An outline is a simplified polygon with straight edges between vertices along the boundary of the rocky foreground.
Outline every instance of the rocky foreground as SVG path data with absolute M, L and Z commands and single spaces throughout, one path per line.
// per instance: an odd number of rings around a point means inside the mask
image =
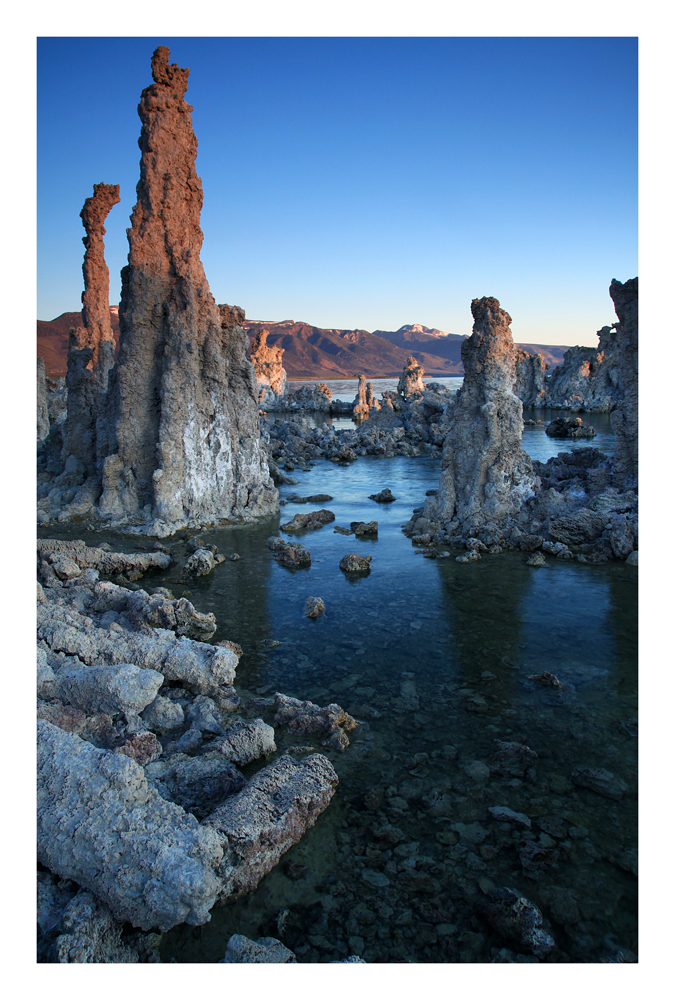
M 273 724 L 238 714 L 243 709 L 233 685 L 240 652 L 233 643 L 210 644 L 199 640 L 216 630 L 213 615 L 201 615 L 187 599 L 175 600 L 165 588 L 130 590 L 129 577 L 169 565 L 169 556 L 162 552 L 123 554 L 74 542 L 42 540 L 38 543 L 37 666 L 38 763 L 39 957 L 44 962 L 120 962 L 157 961 L 157 934 L 181 923 L 202 925 L 217 902 L 250 892 L 328 806 L 338 781 L 328 757 L 314 752 L 298 762 L 288 754 L 276 755 L 275 726 L 325 737 L 326 744 L 344 750 L 355 721 L 337 706 L 324 708 L 277 694 L 270 706 Z M 248 780 L 240 769 L 260 758 L 269 761 Z M 105 574 L 125 579 L 126 587 L 102 578 Z

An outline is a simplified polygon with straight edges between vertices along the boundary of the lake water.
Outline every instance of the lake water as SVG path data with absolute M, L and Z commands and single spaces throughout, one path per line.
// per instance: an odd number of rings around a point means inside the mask
M 338 525 L 377 519 L 380 534 L 369 540 L 333 533 L 334 523 L 299 537 L 312 554 L 312 567 L 294 573 L 280 566 L 264 543 L 280 520 L 202 533 L 226 555 L 240 554 L 188 588 L 177 581 L 187 553 L 184 538 L 166 540 L 178 562 L 168 573 L 147 575 L 141 586 L 169 585 L 176 597 L 187 595 L 201 612 L 214 611 L 219 625 L 213 641 L 228 637 L 244 647 L 235 682 L 247 717 L 246 701 L 280 692 L 323 705 L 336 702 L 360 721 L 344 754 L 322 746 L 319 738 L 295 737 L 277 729 L 277 747 L 302 759 L 309 746 L 329 756 L 341 780 L 330 806 L 249 897 L 213 909 L 211 922 L 199 928 L 181 926 L 163 935 L 162 961 L 215 962 L 223 958 L 230 934 L 279 937 L 305 963 L 330 962 L 358 953 L 366 962 L 489 962 L 507 942 L 492 935 L 473 908 L 492 887 L 511 887 L 538 904 L 549 921 L 564 961 L 596 962 L 621 948 L 637 952 L 637 880 L 633 872 L 637 842 L 637 570 L 620 562 L 594 566 L 549 558 L 542 569 L 527 567 L 525 553 L 508 552 L 468 564 L 424 558 L 399 528 L 439 480 L 440 457 L 363 457 L 346 467 L 322 460 L 297 473 L 299 485 L 281 488 L 281 497 L 326 492 Z M 537 754 L 535 775 L 499 773 L 491 761 L 497 740 L 525 744 Z M 617 801 L 575 784 L 571 775 L 580 767 L 604 768 L 626 784 Z M 339 559 L 348 552 L 373 555 L 371 575 L 352 581 L 338 569 Z M 495 821 L 488 809 L 499 805 L 527 815 L 532 828 Z M 132 548 L 137 542 L 71 529 L 51 533 Z M 322 596 L 326 610 L 315 622 L 303 617 L 306 597 Z M 529 678 L 547 670 L 563 682 L 562 692 L 546 688 Z M 367 499 L 387 485 L 397 499 L 386 506 Z M 312 506 L 288 503 L 281 508 L 281 523 Z M 244 769 L 250 776 L 264 761 Z
M 336 535 L 331 524 L 300 537 L 312 554 L 312 567 L 293 573 L 276 563 L 264 543 L 277 523 L 207 533 L 223 553 L 241 555 L 188 589 L 177 584 L 179 565 L 163 579 L 177 597 L 185 592 L 200 610 L 215 612 L 219 625 L 216 637 L 234 639 L 244 648 L 235 683 L 243 701 L 279 691 L 323 705 L 336 702 L 363 724 L 350 734 L 351 744 L 342 755 L 312 739 L 278 734 L 278 747 L 302 756 L 308 745 L 328 755 L 341 778 L 336 795 L 316 824 L 248 898 L 214 909 L 211 922 L 201 928 L 178 927 L 164 936 L 163 957 L 181 962 L 219 961 L 231 933 L 282 938 L 302 962 L 330 962 L 356 953 L 369 962 L 486 962 L 501 945 L 474 916 L 471 902 L 493 886 L 515 888 L 543 908 L 563 953 L 573 962 L 594 962 L 618 947 L 637 951 L 637 879 L 630 870 L 636 848 L 637 570 L 619 563 L 591 566 L 549 558 L 543 569 L 527 567 L 523 553 L 506 553 L 469 564 L 424 558 L 399 529 L 439 479 L 439 460 L 428 457 L 362 458 L 345 468 L 322 460 L 280 494 L 329 492 L 337 524 L 377 518 L 380 532 L 375 540 Z M 497 740 L 524 743 L 537 753 L 536 780 L 486 771 Z M 604 767 L 628 786 L 619 802 L 574 784 L 571 775 L 579 767 Z M 370 576 L 350 581 L 337 566 L 347 551 L 373 555 Z M 488 810 L 500 804 L 530 817 L 531 831 L 495 821 Z M 543 868 L 522 868 L 523 834 L 543 849 Z M 307 596 L 322 596 L 327 612 L 314 622 L 303 616 Z M 559 693 L 528 679 L 545 670 L 557 675 L 565 687 Z M 390 505 L 375 504 L 367 496 L 389 485 L 397 499 Z M 309 506 L 290 503 L 282 508 L 282 523 Z M 184 544 L 170 543 L 182 563 Z

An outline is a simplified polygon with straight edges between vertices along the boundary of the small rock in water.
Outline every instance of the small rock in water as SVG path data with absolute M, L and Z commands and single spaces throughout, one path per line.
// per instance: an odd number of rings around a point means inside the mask
M 503 806 L 495 806 L 488 809 L 494 819 L 504 822 L 511 822 L 527 828 L 531 828 L 531 821 L 526 814 L 514 811 L 507 807 Z
M 335 534 L 338 533 L 344 535 L 349 535 L 354 534 L 353 529 L 340 526 L 335 526 L 333 530 Z
M 462 555 L 455 557 L 455 561 L 459 563 L 467 563 L 479 560 L 481 557 L 479 551 L 473 550 Z
M 489 894 L 488 899 L 479 899 L 475 904 L 476 911 L 495 931 L 515 946 L 531 952 L 539 958 L 547 954 L 555 947 L 555 941 L 543 928 L 543 919 L 541 911 L 527 899 L 511 888 L 499 888 Z
M 628 785 L 623 781 L 604 768 L 577 768 L 572 775 L 572 781 L 578 786 L 587 788 L 603 796 L 614 799 L 620 799 L 628 789 Z
M 339 564 L 339 568 L 346 573 L 353 573 L 368 574 L 370 571 L 370 563 L 373 556 L 368 556 L 364 557 L 357 554 L 350 553 L 342 557 Z
M 547 564 L 544 556 L 542 552 L 534 552 L 527 561 L 526 565 L 534 567 L 541 567 Z
M 369 499 L 371 499 L 379 503 L 388 503 L 392 502 L 396 499 L 392 494 L 389 488 L 385 488 L 376 494 L 369 495 Z
M 377 535 L 378 533 L 378 522 L 373 520 L 369 522 L 357 521 L 350 522 L 350 527 L 351 529 L 357 537 Z
M 535 681 L 545 686 L 560 690 L 563 688 L 562 682 L 558 679 L 556 675 L 552 674 L 547 671 L 543 671 L 541 674 L 529 675 L 528 679 Z
M 324 612 L 325 608 L 322 598 L 318 597 L 309 597 L 306 599 L 305 612 L 305 616 L 311 619 L 315 619 Z
M 477 782 L 484 782 L 490 777 L 490 769 L 483 761 L 474 761 L 465 766 L 464 770 L 468 776 Z
M 261 937 L 256 942 L 242 935 L 233 935 L 227 942 L 225 958 L 220 963 L 296 963 L 295 954 L 277 939 L 265 937 Z

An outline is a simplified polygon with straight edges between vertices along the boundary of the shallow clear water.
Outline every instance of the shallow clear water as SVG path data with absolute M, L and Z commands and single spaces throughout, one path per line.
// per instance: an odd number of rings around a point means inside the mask
M 323 705 L 335 701 L 361 722 L 343 755 L 321 745 L 319 739 L 290 737 L 278 731 L 279 750 L 310 745 L 331 757 L 341 782 L 328 810 L 249 898 L 213 910 L 211 923 L 201 928 L 176 928 L 164 937 L 164 960 L 219 961 L 230 933 L 281 937 L 303 962 L 330 961 L 358 952 L 367 962 L 489 962 L 491 948 L 502 946 L 473 915 L 471 899 L 493 885 L 514 887 L 541 906 L 563 951 L 573 962 L 596 961 L 614 945 L 637 951 L 636 878 L 627 868 L 636 843 L 637 571 L 622 564 L 592 566 L 549 559 L 542 570 L 526 566 L 524 553 L 506 553 L 469 564 L 423 558 L 399 529 L 439 477 L 437 458 L 363 458 L 345 468 L 323 460 L 302 475 L 300 486 L 282 488 L 282 494 L 329 492 L 337 524 L 376 518 L 380 529 L 376 541 L 335 534 L 333 523 L 299 537 L 312 554 L 312 567 L 293 573 L 277 564 L 263 543 L 275 524 L 242 527 L 207 534 L 228 555 L 236 550 L 242 559 L 218 566 L 211 577 L 183 589 L 177 582 L 184 543 L 170 543 L 181 559 L 166 581 L 176 595 L 187 593 L 201 611 L 214 611 L 220 626 L 214 640 L 227 637 L 243 645 L 236 684 L 242 700 L 279 691 Z M 538 754 L 535 781 L 473 769 L 471 763 L 489 761 L 496 739 L 525 743 Z M 492 820 L 488 808 L 499 804 L 529 815 L 533 838 L 557 853 L 541 872 L 522 869 L 522 831 Z M 629 785 L 619 802 L 572 784 L 571 773 L 579 766 L 604 767 Z M 351 581 L 337 568 L 340 557 L 351 551 L 373 556 L 371 575 Z M 327 612 L 314 622 L 303 617 L 306 596 L 322 596 Z M 560 693 L 527 679 L 545 670 L 557 675 L 565 686 Z M 382 506 L 367 497 L 388 485 L 398 500 Z M 398 845 L 378 838 L 377 830 L 388 823 L 397 828 Z M 309 505 L 282 506 L 282 523 Z
M 363 457 L 347 467 L 321 460 L 298 475 L 299 485 L 281 488 L 281 497 L 327 492 L 336 522 L 298 536 L 312 554 L 312 567 L 292 573 L 275 562 L 264 540 L 276 532 L 279 520 L 202 533 L 226 555 L 240 554 L 188 588 L 177 581 L 187 554 L 184 537 L 166 540 L 178 560 L 168 573 L 147 575 L 144 588 L 165 584 L 218 618 L 216 640 L 227 637 L 244 647 L 235 682 L 246 715 L 247 700 L 280 692 L 324 705 L 335 701 L 362 723 L 350 735 L 351 744 L 342 755 L 311 737 L 294 737 L 277 729 L 277 748 L 303 756 L 308 747 L 327 754 L 341 781 L 326 812 L 249 897 L 214 909 L 210 923 L 199 928 L 178 927 L 163 936 L 163 961 L 219 962 L 231 933 L 282 938 L 302 962 L 328 962 L 356 953 L 369 962 L 484 962 L 508 942 L 494 937 L 474 913 L 473 902 L 493 886 L 514 888 L 541 906 L 566 961 L 596 962 L 618 946 L 637 952 L 637 879 L 631 871 L 637 839 L 637 570 L 620 562 L 594 566 L 548 558 L 544 568 L 527 567 L 526 554 L 509 552 L 465 564 L 424 558 L 399 529 L 438 481 L 441 461 L 434 457 Z M 538 754 L 535 776 L 487 773 L 495 739 L 526 744 Z M 617 802 L 573 783 L 572 772 L 578 767 L 604 767 L 628 786 Z M 337 567 L 347 552 L 373 555 L 370 576 L 351 581 Z M 365 540 L 333 533 L 334 524 L 377 519 L 379 537 Z M 500 805 L 528 815 L 532 831 L 495 821 L 488 809 Z M 523 838 L 531 838 L 547 851 L 541 871 L 522 867 Z M 51 534 L 111 542 L 124 550 L 149 544 L 71 529 Z M 306 597 L 322 596 L 327 611 L 315 621 L 303 617 Z M 563 682 L 563 691 L 548 690 L 529 678 L 547 669 Z M 288 503 L 280 509 L 282 523 L 313 506 Z M 397 499 L 387 506 L 367 498 L 387 485 Z M 387 825 L 395 827 L 393 842 L 381 834 Z

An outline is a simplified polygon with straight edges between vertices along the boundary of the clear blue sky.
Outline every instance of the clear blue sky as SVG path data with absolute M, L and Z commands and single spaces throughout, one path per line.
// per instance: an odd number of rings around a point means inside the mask
M 38 38 L 38 318 L 47 319 L 80 307 L 84 231 L 78 214 L 96 182 L 120 183 L 121 201 L 107 217 L 106 256 L 111 275 L 111 303 L 119 302 L 119 273 L 128 252 L 126 233 L 139 173 L 137 105 L 141 90 L 151 83 L 150 56 L 158 43 L 170 46 L 171 61 L 190 68 L 188 93 L 199 150 L 196 166 L 204 187 L 202 259 L 215 301 L 241 305 L 250 319 L 296 319 L 327 327 L 391 330 L 415 321 L 453 333 L 471 333 L 470 299 L 493 294 L 512 315 L 514 337 L 521 342 L 597 345 L 596 329 L 616 319 L 607 290 L 612 277 L 625 281 L 637 274 L 637 39 L 629 38 L 157 38 Z

